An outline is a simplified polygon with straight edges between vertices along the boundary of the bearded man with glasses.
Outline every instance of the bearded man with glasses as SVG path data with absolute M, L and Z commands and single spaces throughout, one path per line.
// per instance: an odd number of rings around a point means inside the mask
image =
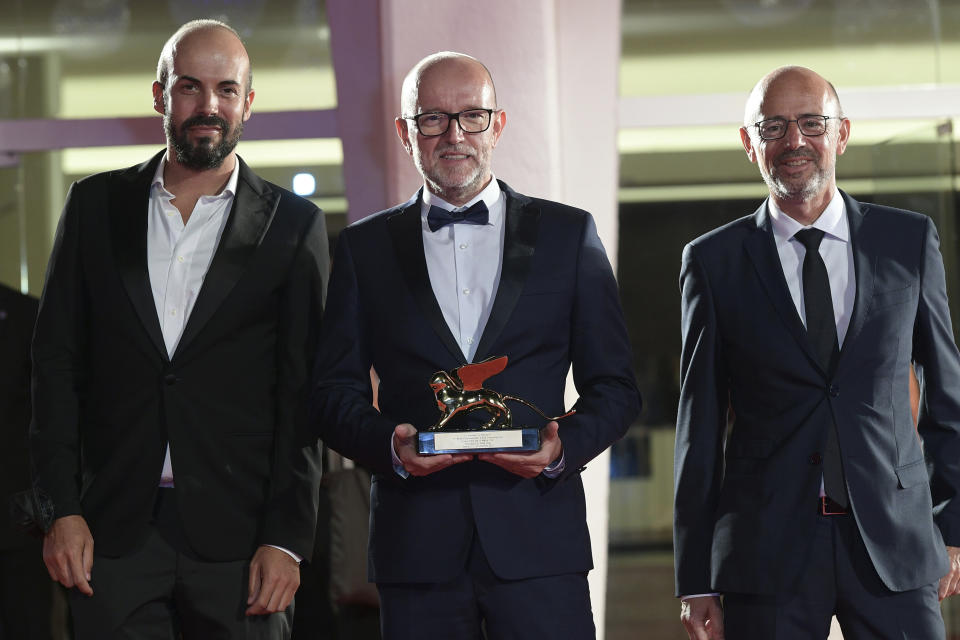
M 960 451 L 960 355 L 954 342 L 937 231 L 926 215 L 856 201 L 836 187 L 836 158 L 845 152 L 851 129 L 833 85 L 808 68 L 782 67 L 765 76 L 750 93 L 740 134 L 748 158 L 757 164 L 771 194 L 753 215 L 734 221 L 691 242 L 683 251 L 681 391 L 675 453 L 675 554 L 677 595 L 683 598 L 681 618 L 691 639 L 823 640 L 836 614 L 846 640 L 943 639 L 944 627 L 938 601 L 958 592 L 960 569 Z M 922 388 L 918 424 L 912 421 L 909 386 L 910 367 L 914 367 Z
M 492 176 L 492 153 L 504 129 L 507 113 L 498 107 L 492 77 L 479 60 L 448 51 L 429 56 L 416 65 L 403 84 L 397 133 L 423 178 L 424 187 L 408 201 L 347 227 L 339 236 L 318 360 L 313 422 L 326 445 L 373 470 L 369 576 L 380 592 L 383 638 L 459 638 L 553 638 L 592 639 L 595 634 L 586 576 L 592 565 L 581 472 L 585 465 L 623 434 L 640 409 L 616 283 L 590 213 L 560 204 L 522 195 Z M 510 363 L 484 386 L 527 399 L 550 415 L 563 414 L 565 380 L 571 365 L 579 396 L 573 417 L 548 422 L 522 406 L 512 406 L 515 424 L 541 428 L 540 451 L 418 455 L 417 431 L 438 422 L 438 402 L 427 383 L 436 372 L 505 355 Z M 372 407 L 371 366 L 379 376 L 378 408 Z

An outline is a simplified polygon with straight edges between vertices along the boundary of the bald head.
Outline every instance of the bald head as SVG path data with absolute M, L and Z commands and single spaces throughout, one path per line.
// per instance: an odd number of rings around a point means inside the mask
M 249 61 L 249 57 L 239 35 L 232 27 L 220 21 L 209 19 L 199 19 L 185 23 L 168 39 L 161 52 L 157 67 L 157 80 L 165 89 L 174 67 L 174 60 L 180 48 L 202 43 L 212 49 L 222 50 L 225 55 L 241 55 L 247 68 L 245 93 L 249 93 L 252 87 L 252 68 Z
M 496 108 L 496 92 L 490 72 L 480 61 L 466 54 L 448 51 L 443 51 L 426 56 L 412 68 L 405 78 L 401 90 L 401 114 L 408 116 L 418 113 L 418 108 L 424 106 L 419 103 L 420 90 L 425 82 L 447 86 L 454 84 L 475 84 L 482 87 L 491 108 Z
M 752 90 L 746 103 L 744 115 L 744 126 L 749 127 L 759 120 L 779 115 L 770 113 L 763 109 L 767 96 L 776 93 L 802 93 L 825 96 L 825 103 L 835 111 L 823 115 L 843 116 L 842 109 L 836 90 L 830 82 L 812 70 L 801 66 L 783 66 L 772 71 L 762 78 Z

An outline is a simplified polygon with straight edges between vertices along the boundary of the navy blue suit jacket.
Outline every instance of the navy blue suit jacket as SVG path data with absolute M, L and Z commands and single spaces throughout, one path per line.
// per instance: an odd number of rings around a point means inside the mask
M 856 278 L 856 304 L 834 373 L 820 367 L 786 285 L 765 202 L 756 212 L 700 237 L 685 248 L 681 273 L 683 346 L 675 466 L 675 542 L 677 595 L 715 591 L 772 594 L 788 591 L 801 572 L 818 515 L 815 507 L 822 475 L 821 456 L 829 427 L 836 422 L 847 486 L 854 518 L 878 577 L 892 590 L 903 591 L 934 582 L 948 571 L 944 543 L 960 546 L 960 502 L 953 499 L 960 486 L 960 360 L 951 328 L 938 235 L 931 220 L 922 214 L 857 202 L 844 193 Z M 911 416 L 908 375 L 914 361 L 922 389 L 918 430 Z M 728 406 L 735 421 L 727 434 Z M 924 452 L 933 471 L 929 482 Z
M 571 364 L 579 395 L 575 416 L 559 421 L 566 460 L 566 470 L 557 479 L 523 479 L 489 463 L 470 460 L 426 477 L 400 478 L 392 468 L 390 442 L 395 425 L 406 421 L 421 429 L 434 424 L 440 414 L 428 382 L 433 373 L 465 364 L 464 357 L 447 326 L 431 289 L 423 249 L 419 193 L 407 203 L 374 215 L 345 229 L 339 236 L 317 366 L 318 379 L 313 398 L 314 422 L 327 445 L 373 470 L 370 546 L 370 578 L 377 582 L 443 582 L 463 571 L 475 528 L 494 572 L 508 579 L 588 571 L 592 566 L 580 469 L 622 435 L 640 409 L 616 283 L 591 216 L 586 211 L 517 194 L 501 183 L 507 199 L 502 273 L 494 304 L 474 360 L 507 354 L 510 360 L 506 370 L 486 381 L 485 386 L 525 398 L 551 416 L 563 413 L 565 380 Z M 516 423 L 542 426 L 545 420 L 519 405 L 512 406 Z M 379 374 L 378 411 L 371 406 L 370 366 Z

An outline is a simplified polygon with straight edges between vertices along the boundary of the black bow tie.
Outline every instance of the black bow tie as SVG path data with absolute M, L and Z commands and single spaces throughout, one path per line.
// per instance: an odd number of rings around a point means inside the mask
M 487 224 L 488 220 L 488 210 L 485 202 L 481 200 L 462 211 L 449 211 L 437 206 L 431 206 L 427 216 L 427 220 L 430 230 L 433 232 L 449 224 L 462 223 L 481 225 Z

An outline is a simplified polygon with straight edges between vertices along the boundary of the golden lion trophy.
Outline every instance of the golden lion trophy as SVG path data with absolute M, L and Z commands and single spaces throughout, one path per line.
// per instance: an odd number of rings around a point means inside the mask
M 425 455 L 449 453 L 462 453 L 536 451 L 540 448 L 540 428 L 526 426 L 514 427 L 508 401 L 522 403 L 550 422 L 575 414 L 574 410 L 557 417 L 548 416 L 530 402 L 483 387 L 485 380 L 503 371 L 509 358 L 502 356 L 462 366 L 449 372 L 439 371 L 432 376 L 429 385 L 434 392 L 441 416 L 437 423 L 419 432 L 419 453 Z M 464 417 L 479 410 L 489 414 L 488 420 L 479 427 L 466 424 Z

